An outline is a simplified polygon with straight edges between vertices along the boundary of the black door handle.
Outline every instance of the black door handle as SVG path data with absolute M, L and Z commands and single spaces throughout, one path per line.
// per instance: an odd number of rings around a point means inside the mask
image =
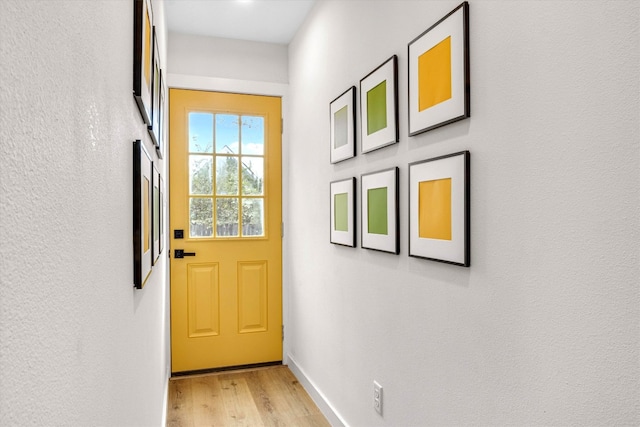
M 174 256 L 176 259 L 180 259 L 185 257 L 186 256 L 194 256 L 197 254 L 194 252 L 186 252 L 182 249 L 176 249 L 175 252 Z

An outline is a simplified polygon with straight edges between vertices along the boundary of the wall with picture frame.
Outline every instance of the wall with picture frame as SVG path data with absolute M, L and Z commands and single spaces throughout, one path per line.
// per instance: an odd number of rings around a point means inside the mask
M 625 220 L 640 215 L 638 203 L 629 201 L 628 194 L 637 195 L 637 157 L 627 158 L 628 153 L 637 153 L 638 119 L 623 103 L 638 109 L 638 68 L 607 47 L 637 32 L 638 5 L 629 1 L 605 5 L 556 1 L 513 5 L 508 2 L 469 2 L 469 98 L 462 100 L 462 112 L 453 108 L 434 120 L 409 129 L 409 45 L 457 7 L 460 1 L 319 2 L 290 46 L 291 138 L 301 146 L 290 153 L 291 171 L 299 171 L 289 185 L 288 246 L 291 250 L 291 323 L 303 326 L 288 333 L 290 364 L 338 422 L 349 425 L 571 424 L 577 417 L 592 423 L 636 423 L 639 410 L 632 384 L 616 382 L 634 367 L 628 344 L 636 340 L 626 326 L 638 323 L 638 313 L 623 301 L 639 303 L 634 275 L 619 263 L 630 252 L 636 266 L 638 229 Z M 428 248 L 409 249 L 409 164 L 470 151 L 470 267 L 432 261 Z M 400 255 L 329 244 L 329 182 L 358 176 L 357 219 L 361 214 L 360 176 L 398 166 L 399 170 Z M 393 55 L 398 55 L 399 141 L 363 154 L 360 113 L 356 117 L 356 156 L 334 164 L 329 161 L 329 103 Z M 594 200 L 612 203 L 621 213 L 606 230 L 621 229 L 608 240 L 588 224 L 601 224 L 607 207 L 594 205 Z M 373 410 L 370 397 L 373 380 L 385 387 L 383 417 Z M 447 94 L 418 105 L 418 113 L 442 104 Z M 608 305 L 599 304 L 603 284 L 626 283 L 607 290 Z M 625 53 L 637 52 L 637 37 L 618 46 Z M 536 21 L 536 37 L 521 24 Z M 616 75 L 614 80 L 598 79 L 596 75 Z M 610 328 L 627 331 L 610 337 Z M 426 236 L 441 232 L 417 229 Z M 447 177 L 437 176 L 432 181 L 446 182 Z M 436 191 L 424 185 L 425 195 Z M 610 150 L 620 142 L 622 150 Z
M 133 257 L 134 273 L 133 284 L 136 289 L 143 289 L 154 268 L 165 281 L 167 265 L 160 256 L 164 245 L 166 221 L 166 205 L 161 195 L 167 193 L 162 178 L 167 170 L 163 160 L 166 151 L 167 135 L 166 81 L 163 77 L 166 54 L 166 35 L 157 24 L 163 23 L 162 19 L 156 21 L 154 14 L 154 6 L 151 0 L 131 0 L 133 7 L 133 81 L 133 96 L 138 107 L 142 124 L 140 128 L 146 130 L 149 138 L 136 139 L 134 143 L 133 156 Z
M 0 425 L 165 425 L 169 372 L 166 261 L 159 257 L 142 290 L 134 290 L 134 140 L 140 140 L 161 176 L 165 173 L 163 160 L 157 159 L 146 121 L 134 97 L 133 53 L 134 43 L 134 0 L 110 2 L 2 2 L 0 16 L 2 96 L 2 142 L 4 153 L 0 158 L 2 212 L 0 226 L 14 255 L 3 253 L 1 294 L 2 388 L 0 395 Z M 163 1 L 150 0 L 160 57 L 165 57 L 166 33 Z M 29 125 L 24 126 L 25 111 L 29 111 Z M 25 222 L 25 212 L 38 212 Z M 27 261 L 21 248 L 29 248 Z

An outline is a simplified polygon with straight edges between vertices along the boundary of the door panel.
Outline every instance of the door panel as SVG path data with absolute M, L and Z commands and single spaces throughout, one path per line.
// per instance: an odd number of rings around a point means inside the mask
M 187 268 L 187 296 L 188 300 L 187 305 L 189 324 L 189 338 L 219 335 L 219 314 L 220 310 L 219 297 L 219 284 L 218 263 L 212 264 L 189 264 Z
M 282 361 L 282 253 L 281 228 L 281 98 L 271 97 L 170 89 L 170 172 L 171 284 L 172 372 L 181 372 L 247 364 Z M 176 248 L 194 256 L 175 258 Z M 182 238 L 176 238 L 175 230 L 182 230 Z
M 263 261 L 261 262 L 240 262 L 238 265 L 238 300 L 239 322 L 239 333 L 262 332 L 267 330 L 267 319 L 268 315 L 267 296 L 267 263 Z

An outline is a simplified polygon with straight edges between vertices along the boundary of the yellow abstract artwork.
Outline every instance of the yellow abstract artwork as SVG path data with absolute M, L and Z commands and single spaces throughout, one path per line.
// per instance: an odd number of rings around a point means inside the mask
M 451 178 L 420 182 L 419 187 L 418 209 L 419 213 L 418 219 L 419 237 L 424 238 L 444 240 L 452 240 L 451 198 Z
M 451 71 L 451 37 L 449 36 L 433 47 L 418 57 L 418 107 L 419 111 L 423 111 L 447 100 L 452 97 Z
M 145 26 L 144 30 L 145 40 L 145 55 L 143 67 L 144 67 L 144 73 L 147 87 L 151 88 L 151 48 L 152 38 L 151 23 L 148 11 L 145 11 Z

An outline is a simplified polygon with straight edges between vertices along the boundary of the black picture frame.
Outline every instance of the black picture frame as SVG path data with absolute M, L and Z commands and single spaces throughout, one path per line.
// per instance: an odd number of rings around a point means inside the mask
M 133 0 L 134 12 L 133 81 L 133 94 L 144 123 L 151 126 L 152 108 L 152 90 L 153 56 L 152 52 L 153 46 L 153 17 L 150 0 Z
M 161 78 L 160 59 L 159 55 L 157 31 L 155 26 L 153 26 L 153 35 L 152 86 L 152 98 L 151 123 L 147 127 L 147 128 L 157 152 L 160 146 L 161 128 L 161 87 L 162 83 Z
M 140 139 L 133 142 L 133 248 L 134 270 L 134 287 L 142 290 L 150 275 L 152 267 L 152 256 L 153 250 L 152 231 L 153 191 L 152 187 L 153 177 L 153 163 L 151 157 Z
M 160 193 L 159 214 L 159 254 L 162 254 L 164 247 L 164 227 L 165 217 L 164 213 L 165 203 L 164 189 L 163 184 L 164 186 L 164 181 L 161 174 L 159 176 L 159 189 Z
M 330 243 L 355 248 L 356 244 L 356 177 L 330 182 Z
M 161 219 L 160 217 L 161 213 L 160 198 L 160 187 L 161 183 L 160 178 L 160 174 L 156 166 L 156 162 L 153 162 L 152 187 L 152 262 L 152 266 L 156 265 L 159 259 L 161 245 L 160 244 Z
M 408 45 L 408 109 L 409 137 L 470 117 L 469 15 L 469 3 L 465 1 L 413 40 Z
M 362 174 L 360 179 L 361 187 L 360 195 L 361 201 L 360 207 L 361 219 L 361 248 L 396 254 L 400 253 L 399 193 L 399 167 L 393 167 L 388 169 Z M 374 197 L 375 192 L 379 192 L 384 189 L 383 196 L 384 212 L 382 213 L 375 209 L 375 205 L 381 201 L 379 197 Z M 377 223 L 376 227 L 371 223 Z
M 409 256 L 465 267 L 470 267 L 470 151 L 463 151 L 415 162 L 409 164 Z
M 159 113 L 158 132 L 158 138 L 156 146 L 156 152 L 159 159 L 163 159 L 164 155 L 166 135 L 166 131 L 167 127 L 166 123 L 165 100 L 165 93 L 163 72 L 160 68 L 159 75 L 159 89 L 160 93 L 158 109 Z
M 356 87 L 352 86 L 336 98 L 330 104 L 330 162 L 333 164 L 355 157 L 356 153 Z
M 399 120 L 398 97 L 398 55 L 393 55 L 366 76 L 360 80 L 360 117 L 361 153 L 367 153 L 399 142 Z M 384 101 L 384 111 L 374 108 L 374 104 L 381 102 Z

